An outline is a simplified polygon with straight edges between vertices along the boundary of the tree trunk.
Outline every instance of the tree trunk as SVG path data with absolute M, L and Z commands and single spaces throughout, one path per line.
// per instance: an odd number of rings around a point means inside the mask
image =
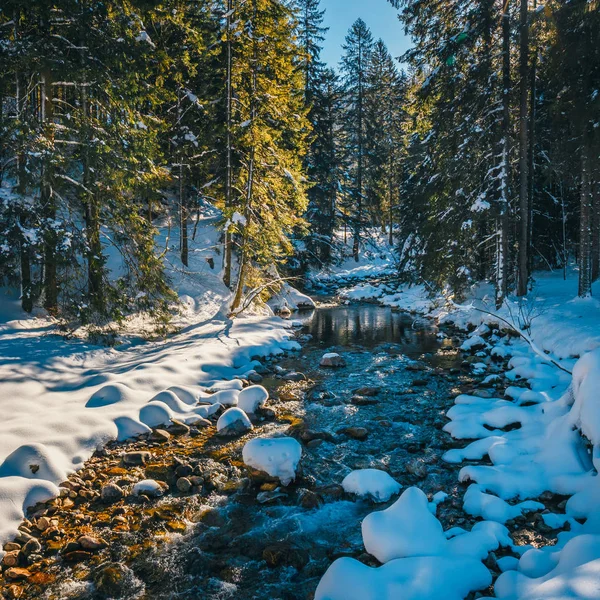
M 532 34 L 532 41 L 533 49 L 530 73 L 529 122 L 528 174 L 529 184 L 528 201 L 529 205 L 528 220 L 528 249 L 531 249 L 533 238 L 533 226 L 535 187 L 535 137 L 536 115 L 537 87 L 537 73 L 538 53 L 537 38 Z M 532 266 L 531 261 L 533 260 L 530 251 L 528 271 L 531 272 Z M 534 13 L 537 7 L 537 0 L 533 0 L 533 4 L 532 8 Z
M 232 50 L 231 27 L 232 23 L 231 14 L 233 8 L 232 4 L 233 0 L 227 0 L 227 7 L 226 33 L 227 55 L 226 90 L 226 172 L 225 195 L 225 203 L 226 209 L 230 209 L 232 205 L 232 136 L 231 132 L 232 126 Z M 223 282 L 228 288 L 231 284 L 232 242 L 232 236 L 228 226 L 225 232 L 224 249 L 224 265 Z
M 520 11 L 520 65 L 519 70 L 520 80 L 519 153 L 520 186 L 519 195 L 519 234 L 518 267 L 517 296 L 526 296 L 529 274 L 529 249 L 528 245 L 529 237 L 529 219 L 528 146 L 529 112 L 528 100 L 529 92 L 529 82 L 528 78 L 529 66 L 529 35 L 528 12 L 528 0 L 521 0 Z
M 600 182 L 598 178 L 597 160 L 596 163 L 596 168 L 592 168 L 591 176 L 592 180 L 590 185 L 592 197 L 592 224 L 593 228 L 592 233 L 592 262 L 591 266 L 592 272 L 592 282 L 597 281 L 600 274 Z
M 56 314 L 58 307 L 57 257 L 56 253 L 57 235 L 54 226 L 56 215 L 56 206 L 52 188 L 52 171 L 51 158 L 44 159 L 40 190 L 40 200 L 45 229 L 44 242 L 44 306 L 49 313 Z M 46 69 L 41 75 L 41 84 L 40 88 L 41 98 L 41 116 L 47 138 L 52 141 L 53 133 L 53 82 L 50 70 Z
M 496 298 L 496 305 L 498 309 L 503 303 L 508 291 L 508 243 L 509 221 L 508 217 L 509 209 L 509 177 L 510 155 L 510 93 L 511 87 L 510 64 L 510 16 L 507 0 L 502 18 L 503 74 L 502 83 L 503 87 L 502 94 L 503 117 L 502 122 L 502 160 L 500 172 L 500 204 L 499 209 L 496 277 L 497 275 Z
M 357 196 L 356 217 L 354 225 L 353 253 L 355 262 L 359 262 L 359 254 L 362 214 L 363 186 L 363 83 L 362 72 L 363 68 L 362 45 L 362 40 L 359 38 L 358 71 L 358 97 L 357 99 L 358 105 L 357 109 L 358 113 L 358 132 L 357 145 L 358 154 L 357 158 L 358 162 L 357 167 Z
M 591 296 L 592 292 L 591 286 L 592 282 L 592 196 L 590 172 L 590 153 L 589 142 L 584 135 L 581 154 L 581 178 L 580 201 L 580 233 L 579 256 L 579 284 L 578 295 L 581 297 L 587 297 Z
M 254 170 L 256 143 L 254 136 L 255 132 L 252 129 L 253 137 L 248 166 L 248 178 L 246 194 L 246 204 L 244 214 L 245 220 L 240 260 L 240 264 L 234 298 L 231 307 L 231 312 L 235 313 L 241 306 L 249 258 L 248 254 L 248 250 L 251 220 L 252 216 L 252 206 L 254 187 Z M 256 109 L 258 54 L 258 46 L 256 38 L 253 30 L 252 34 L 253 44 L 252 77 L 252 85 L 250 101 L 250 115 L 251 127 L 255 127 Z M 252 0 L 253 12 L 253 18 L 252 23 L 256 23 L 257 13 L 257 5 L 256 0 Z
M 105 313 L 106 307 L 103 286 L 103 261 L 100 228 L 100 203 L 97 194 L 92 191 L 90 156 L 89 146 L 86 141 L 90 138 L 89 117 L 89 110 L 85 71 L 86 62 L 84 49 L 87 41 L 87 28 L 85 27 L 86 3 L 82 1 L 81 10 L 82 27 L 81 32 L 81 61 L 84 75 L 80 93 L 81 106 L 83 115 L 83 129 L 82 141 L 84 150 L 83 155 L 83 176 L 85 216 L 87 248 L 88 284 L 88 294 L 90 301 L 90 305 L 95 312 L 101 315 Z

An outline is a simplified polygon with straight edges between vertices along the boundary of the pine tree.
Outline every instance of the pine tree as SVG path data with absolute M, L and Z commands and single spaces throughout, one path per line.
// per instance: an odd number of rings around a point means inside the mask
M 345 52 L 341 64 L 346 102 L 344 119 L 346 139 L 345 150 L 347 169 L 350 218 L 353 231 L 353 257 L 358 263 L 361 234 L 365 219 L 364 209 L 365 197 L 366 137 L 366 114 L 367 73 L 373 47 L 372 35 L 363 19 L 358 19 L 350 28 L 343 47 Z
M 268 266 L 281 259 L 292 250 L 288 235 L 303 222 L 300 216 L 306 208 L 305 180 L 302 169 L 309 125 L 304 104 L 302 75 L 296 67 L 299 52 L 295 15 L 285 3 L 274 0 L 253 0 L 239 7 L 238 15 L 239 45 L 232 71 L 232 84 L 236 99 L 236 151 L 240 165 L 234 183 L 239 195 L 233 201 L 235 212 L 230 218 L 240 232 L 240 253 L 238 274 L 231 309 L 233 314 L 241 307 L 245 285 L 252 282 L 252 265 Z

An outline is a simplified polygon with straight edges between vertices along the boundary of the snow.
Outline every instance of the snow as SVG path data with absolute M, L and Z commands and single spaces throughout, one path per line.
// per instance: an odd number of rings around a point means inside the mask
M 465 465 L 460 471 L 459 480 L 470 483 L 463 499 L 465 512 L 483 519 L 468 532 L 458 527 L 445 532 L 433 513 L 438 505 L 415 488 L 408 489 L 390 508 L 367 515 L 361 526 L 366 550 L 384 564 L 376 570 L 348 557 L 334 562 L 319 584 L 316 598 L 330 600 L 360 598 L 464 598 L 468 593 L 488 586 L 492 578 L 480 561 L 499 546 L 508 547 L 513 555 L 497 559 L 501 574 L 494 586 L 495 597 L 507 600 L 564 600 L 572 598 L 589 600 L 600 597 L 600 435 L 600 303 L 594 299 L 574 299 L 577 289 L 576 273 L 570 273 L 566 282 L 557 274 L 535 274 L 534 292 L 525 300 L 509 298 L 496 317 L 483 311 L 495 312 L 493 290 L 487 285 L 476 286 L 462 307 L 438 301 L 426 302 L 423 294 L 411 308 L 473 331 L 461 348 L 482 358 L 474 368 L 483 372 L 495 364 L 489 359 L 509 360 L 506 373 L 487 376 L 490 384 L 510 382 L 503 397 L 489 398 L 466 394 L 459 395 L 447 415 L 450 421 L 444 429 L 455 438 L 468 440 L 464 448 L 449 449 L 442 459 L 455 464 L 489 458 L 490 463 Z M 536 547 L 515 544 L 503 524 L 528 512 L 537 512 L 548 526 L 558 530 L 556 545 Z M 387 284 L 362 283 L 344 294 L 350 300 L 372 299 L 392 307 L 405 290 L 389 293 Z M 538 498 L 546 491 L 569 496 L 563 512 L 548 512 Z M 493 326 L 508 327 L 503 320 L 526 327 L 524 335 L 530 342 L 497 334 Z M 426 581 L 433 589 L 413 589 L 421 581 L 420 570 L 436 569 Z M 476 583 L 463 579 L 478 572 L 482 575 Z
M 136 317 L 127 322 L 119 344 L 112 348 L 96 346 L 79 337 L 68 340 L 56 334 L 53 321 L 39 312 L 31 318 L 18 307 L 18 294 L 8 289 L 0 289 L 0 413 L 4 416 L 0 421 L 0 547 L 15 536 L 27 507 L 59 494 L 58 486 L 70 474 L 80 469 L 97 448 L 114 439 L 122 440 L 148 431 L 151 426 L 168 425 L 172 417 L 187 423 L 215 413 L 243 384 L 236 378 L 254 368 L 253 358 L 299 349 L 285 321 L 265 314 L 244 315 L 231 321 L 226 318 L 230 293 L 222 284 L 219 268 L 211 269 L 206 259 L 212 258 L 216 266 L 223 260 L 218 254 L 219 218 L 210 215 L 199 220 L 195 241 L 190 239 L 190 266 L 187 272 L 178 269 L 178 232 L 167 223 L 159 224 L 159 247 L 165 247 L 170 234 L 169 249 L 165 257 L 168 273 L 184 304 L 173 320 L 181 332 L 163 341 L 142 342 L 137 331 L 147 324 Z M 116 274 L 121 268 L 115 255 L 110 255 L 108 266 Z M 227 397 L 206 394 L 205 390 L 227 391 Z M 205 403 L 220 402 L 212 406 Z
M 371 568 L 351 558 L 340 558 L 333 563 L 319 583 L 314 600 L 442 600 L 461 600 L 473 591 L 485 588 L 491 583 L 491 576 L 481 562 L 471 559 L 465 560 L 437 556 L 433 557 L 417 557 L 394 560 L 378 568 Z
M 154 480 L 147 479 L 137 482 L 133 487 L 132 491 L 133 495 L 141 495 L 143 494 L 151 496 L 157 496 L 162 495 L 163 490 L 159 483 Z
M 353 471 L 345 477 L 341 484 L 345 492 L 372 499 L 376 502 L 385 502 L 389 501 L 391 497 L 399 493 L 402 486 L 387 473 L 377 469 L 361 469 Z
M 486 521 L 477 523 L 470 532 L 454 531 L 457 535 L 446 535 L 439 520 L 431 513 L 426 495 L 419 488 L 411 487 L 390 507 L 385 510 L 369 514 L 361 524 L 365 549 L 383 563 L 382 567 L 373 569 L 354 559 L 340 558 L 333 563 L 320 581 L 314 598 L 323 600 L 382 599 L 392 600 L 410 598 L 414 600 L 462 599 L 471 592 L 488 587 L 492 580 L 491 575 L 482 562 L 492 550 L 512 544 L 506 528 L 499 524 Z
M 294 288 L 285 282 L 282 286 L 280 291 L 274 294 L 272 298 L 268 301 L 268 305 L 276 312 L 283 308 L 287 308 L 293 311 L 305 309 L 314 309 L 316 305 L 313 299 Z
M 247 413 L 255 413 L 258 408 L 262 408 L 269 397 L 269 392 L 263 387 L 258 385 L 254 385 L 246 388 L 239 393 L 238 398 L 238 407 Z
M 362 532 L 366 550 L 384 564 L 392 559 L 414 556 L 440 555 L 447 543 L 440 521 L 429 511 L 427 497 L 420 489 L 413 487 L 406 490 L 402 495 L 392 506 L 385 510 L 369 514 L 362 523 Z
M 246 443 L 243 449 L 243 460 L 245 464 L 279 479 L 285 487 L 295 479 L 298 465 L 302 455 L 302 446 L 293 438 L 285 437 L 277 438 L 256 438 Z
M 226 410 L 219 418 L 217 422 L 217 432 L 221 432 L 226 428 L 238 423 L 239 423 L 241 427 L 249 430 L 253 428 L 253 427 L 248 417 L 244 411 L 239 408 L 235 407 Z

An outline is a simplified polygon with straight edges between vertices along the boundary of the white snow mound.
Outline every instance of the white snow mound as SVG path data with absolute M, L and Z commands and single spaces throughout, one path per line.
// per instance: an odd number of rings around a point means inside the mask
M 271 476 L 279 478 L 282 484 L 286 486 L 295 479 L 297 467 L 302 454 L 302 447 L 295 439 L 288 437 L 278 438 L 256 438 L 246 443 L 243 449 L 243 459 L 245 464 L 253 468 L 266 472 Z
M 393 496 L 399 493 L 402 486 L 387 473 L 377 469 L 362 469 L 353 471 L 345 477 L 342 482 L 342 486 L 347 493 L 355 494 L 360 497 L 368 497 L 372 499 L 376 502 L 386 502 Z

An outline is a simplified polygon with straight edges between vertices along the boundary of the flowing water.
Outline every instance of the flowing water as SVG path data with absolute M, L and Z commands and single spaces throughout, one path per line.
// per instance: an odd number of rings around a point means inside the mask
M 441 430 L 446 421 L 444 413 L 452 403 L 450 389 L 458 383 L 457 364 L 461 362 L 448 337 L 443 341 L 432 323 L 373 304 L 322 308 L 302 316 L 304 341 L 302 352 L 279 363 L 283 368 L 303 372 L 313 384 L 282 384 L 281 379 L 270 378 L 264 382 L 271 391 L 278 414 L 288 415 L 288 422 L 267 426 L 260 434 L 289 433 L 290 421 L 305 443 L 301 476 L 287 489 L 263 492 L 264 505 L 257 501 L 258 484 L 251 485 L 231 497 L 214 495 L 205 504 L 211 508 L 202 513 L 194 533 L 169 550 L 168 560 L 158 554 L 147 558 L 156 581 L 146 584 L 147 598 L 220 598 L 295 599 L 311 598 L 324 571 L 338 556 L 355 556 L 375 566 L 374 558 L 364 555 L 359 522 L 371 511 L 388 506 L 345 496 L 338 487 L 342 480 L 353 468 L 384 468 L 405 487 L 417 484 L 427 493 L 457 491 L 456 471 L 439 459 L 452 442 Z M 337 351 L 346 359 L 346 366 L 338 369 L 319 368 L 319 361 L 325 351 Z M 368 436 L 361 442 L 339 431 L 349 427 L 365 428 Z M 356 397 L 355 390 L 366 387 L 376 388 L 376 396 Z M 458 524 L 461 519 L 452 513 L 449 524 Z
M 201 472 L 206 482 L 201 494 L 170 493 L 161 499 L 138 504 L 126 499 L 122 506 L 90 505 L 91 515 L 75 515 L 75 520 L 91 523 L 97 534 L 111 540 L 106 554 L 94 564 L 83 563 L 70 567 L 58 561 L 49 573 L 57 575 L 43 596 L 49 600 L 118 598 L 219 600 L 224 599 L 311 599 L 323 573 L 336 558 L 349 555 L 375 567 L 378 562 L 363 549 L 360 524 L 365 515 L 390 505 L 347 496 L 339 484 L 353 469 L 376 468 L 386 470 L 404 487 L 418 485 L 425 493 L 448 492 L 449 500 L 437 509 L 444 527 L 471 525 L 460 509 L 463 487 L 457 483 L 457 467 L 442 462 L 441 456 L 454 442 L 442 431 L 453 396 L 476 383 L 461 365 L 462 359 L 452 332 L 439 330 L 428 320 L 368 304 L 324 307 L 300 315 L 302 350 L 271 364 L 263 383 L 269 389 L 271 413 L 256 421 L 254 431 L 240 438 L 225 440 L 207 433 L 195 438 L 175 436 L 169 448 Z M 246 471 L 241 458 L 241 448 L 252 436 L 292 435 L 303 443 L 303 457 L 296 481 L 286 488 Z M 338 352 L 346 360 L 346 367 L 321 369 L 319 363 L 324 352 Z M 102 525 L 122 518 L 130 524 L 120 532 Z M 151 477 L 174 472 L 173 463 L 164 464 Z M 138 450 L 146 442 L 142 440 L 127 443 Z M 120 446 L 112 450 L 117 460 L 124 448 Z M 98 573 L 114 573 L 109 581 Z

